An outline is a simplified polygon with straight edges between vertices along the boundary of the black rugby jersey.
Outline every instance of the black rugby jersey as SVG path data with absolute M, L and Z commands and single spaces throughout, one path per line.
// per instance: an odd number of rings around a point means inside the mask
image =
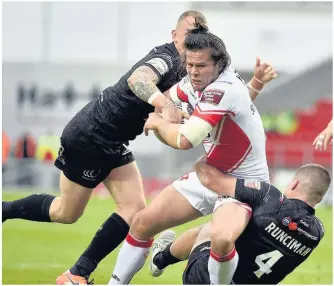
M 306 259 L 314 249 L 318 245 L 324 234 L 324 229 L 322 224 L 315 216 L 315 211 L 311 206 L 300 200 L 287 198 L 276 188 L 269 184 L 261 183 L 260 188 L 252 188 L 245 186 L 244 180 L 238 180 L 237 184 L 235 197 L 242 202 L 249 204 L 253 210 L 252 218 L 246 229 L 236 242 L 236 246 L 239 256 L 239 262 L 233 280 L 236 284 L 277 284 L 282 280 Z
M 157 75 L 159 79 L 157 86 L 161 92 L 165 92 L 182 79 L 185 75 L 185 70 L 181 67 L 180 58 L 174 43 L 171 43 L 156 47 L 147 55 L 133 66 L 116 84 L 105 89 L 98 98 L 90 102 L 80 111 L 76 115 L 66 127 L 62 137 L 70 136 L 76 142 L 76 148 L 93 152 L 103 152 L 109 154 L 113 154 L 120 145 L 134 139 L 138 135 L 142 133 L 145 120 L 150 112 L 154 112 L 154 107 L 138 98 L 129 88 L 127 81 L 134 70 L 141 66 L 149 66 Z
M 253 185 L 253 188 L 246 185 L 244 180 L 238 178 L 235 194 L 235 198 L 241 202 L 248 204 L 253 209 L 252 218 L 248 225 L 236 242 L 236 247 L 239 257 L 238 265 L 231 284 L 277 284 L 281 281 L 298 266 L 305 261 L 319 243 L 324 234 L 324 228 L 319 219 L 315 217 L 315 210 L 303 201 L 295 199 L 288 199 L 275 187 L 266 183 L 258 183 Z M 192 263 L 199 263 L 197 270 L 202 269 L 195 272 L 190 269 L 186 269 L 183 278 L 185 284 L 189 284 L 210 283 L 209 273 L 207 267 L 203 267 L 203 263 L 207 264 L 210 254 L 210 248 L 206 242 L 199 246 L 206 250 L 197 253 Z

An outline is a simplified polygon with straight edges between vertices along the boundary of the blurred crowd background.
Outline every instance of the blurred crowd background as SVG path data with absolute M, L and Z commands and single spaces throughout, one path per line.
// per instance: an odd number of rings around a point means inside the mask
M 279 74 L 278 78 L 267 85 L 255 103 L 261 114 L 267 137 L 267 156 L 273 183 L 283 188 L 291 177 L 294 170 L 303 164 L 313 162 L 332 169 L 332 148 L 325 152 L 315 151 L 312 143 L 316 135 L 325 128 L 332 117 L 333 71 L 332 47 L 333 43 L 332 2 L 114 2 L 4 2 L 3 7 L 3 24 L 2 147 L 3 187 L 5 191 L 29 190 L 58 191 L 59 170 L 52 165 L 57 155 L 61 133 L 68 121 L 88 102 L 99 95 L 103 89 L 113 84 L 137 61 L 144 56 L 155 46 L 171 41 L 171 31 L 175 26 L 178 18 L 185 10 L 198 10 L 206 16 L 211 31 L 223 39 L 231 56 L 233 66 L 247 82 L 252 76 L 256 55 L 271 63 Z M 130 146 L 134 153 L 143 176 L 146 192 L 152 194 L 158 192 L 169 182 L 190 171 L 194 162 L 203 152 L 201 147 L 188 151 L 177 151 L 163 145 L 152 134 L 147 137 L 140 135 Z M 333 192 L 329 192 L 324 202 L 331 205 Z M 104 194 L 103 186 L 98 186 L 97 193 Z

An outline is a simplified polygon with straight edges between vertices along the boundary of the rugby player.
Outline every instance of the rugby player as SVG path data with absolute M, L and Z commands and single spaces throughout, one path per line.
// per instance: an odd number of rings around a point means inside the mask
M 242 220 L 238 222 L 242 227 L 241 236 L 221 238 L 221 247 L 229 248 L 229 255 L 223 258 L 218 262 L 222 265 L 219 274 L 228 284 L 277 284 L 309 257 L 324 235 L 324 228 L 322 223 L 315 215 L 315 207 L 322 199 L 329 187 L 331 179 L 329 173 L 324 167 L 314 164 L 305 165 L 298 169 L 291 183 L 283 195 L 277 188 L 267 183 L 247 184 L 244 180 L 234 178 L 203 162 L 199 162 L 195 167 L 200 180 L 204 185 L 222 196 L 228 196 L 248 205 L 251 210 L 251 219 L 245 210 Z M 211 222 L 202 226 L 189 230 L 170 245 L 176 234 L 171 230 L 164 231 L 153 245 L 153 251 L 150 266 L 152 276 L 160 276 L 166 266 L 189 258 L 188 263 L 183 275 L 183 284 L 212 284 L 209 273 L 210 259 L 217 259 L 211 248 Z M 229 266 L 227 260 L 236 254 L 237 249 L 239 256 L 239 261 L 235 272 Z M 225 197 L 219 197 L 216 203 L 214 217 Z M 229 220 L 234 218 L 219 217 L 222 227 Z
M 82 215 L 91 196 L 93 189 L 102 181 L 111 194 L 116 204 L 116 210 L 104 223 L 99 229 L 94 237 L 92 242 L 76 263 L 67 274 L 60 277 L 58 283 L 69 283 L 68 275 L 78 275 L 80 283 L 84 283 L 100 261 L 120 244 L 126 236 L 134 214 L 145 207 L 145 200 L 142 180 L 133 155 L 128 148 L 128 141 L 134 139 L 143 132 L 143 127 L 148 114 L 158 108 L 166 120 L 177 123 L 181 121 L 181 112 L 163 93 L 182 79 L 186 71 L 180 68 L 180 56 L 183 52 L 183 42 L 188 30 L 193 28 L 195 21 L 206 27 L 206 18 L 201 13 L 194 11 L 187 11 L 180 16 L 176 28 L 172 32 L 173 42 L 153 48 L 148 55 L 139 61 L 113 86 L 106 88 L 97 99 L 92 100 L 83 109 L 78 112 L 65 128 L 62 134 L 59 155 L 55 162 L 55 166 L 61 170 L 60 179 L 60 196 L 56 197 L 49 194 L 36 194 L 11 202 L 2 202 L 2 216 L 3 222 L 9 219 L 22 219 L 41 222 L 55 222 L 69 224 L 76 222 Z
M 160 136 L 167 144 L 176 149 L 189 149 L 200 144 L 209 133 L 204 143 L 208 163 L 216 167 L 220 170 L 250 181 L 256 180 L 269 182 L 269 176 L 265 153 L 265 136 L 260 116 L 250 97 L 246 84 L 230 65 L 230 58 L 222 40 L 208 32 L 206 28 L 199 25 L 197 29 L 191 30 L 185 40 L 185 62 L 188 75 L 170 90 L 170 97 L 175 103 L 188 102 L 195 110 L 185 124 L 170 124 L 156 113 L 151 113 L 145 125 L 145 129 L 158 131 Z M 152 202 L 148 207 L 136 214 L 126 239 L 120 251 L 112 277 L 108 283 L 113 284 L 127 284 L 133 276 L 144 264 L 155 234 L 166 229 L 211 213 L 218 195 L 204 187 L 197 178 L 196 173 L 192 173 L 186 175 L 164 189 Z M 243 209 L 237 211 L 232 203 L 232 210 L 227 208 L 226 216 L 234 216 L 243 215 Z M 229 227 L 234 230 L 235 226 L 230 223 Z M 270 70 L 272 76 L 276 73 Z
M 142 131 L 145 120 L 155 107 L 161 112 L 163 117 L 172 122 L 180 122 L 182 113 L 161 93 L 166 91 L 183 77 L 185 71 L 179 68 L 180 56 L 183 52 L 183 43 L 188 30 L 193 28 L 195 21 L 206 26 L 206 19 L 201 13 L 194 11 L 187 11 L 180 16 L 176 27 L 172 32 L 173 42 L 155 48 L 144 58 L 140 61 L 112 87 L 105 89 L 99 97 L 91 102 L 80 111 L 64 129 L 61 139 L 61 145 L 55 165 L 61 170 L 60 181 L 60 197 L 44 194 L 33 195 L 13 202 L 2 202 L 2 214 L 3 222 L 9 219 L 22 219 L 43 222 L 74 223 L 81 217 L 92 193 L 93 188 L 102 182 L 110 192 L 116 204 L 116 211 L 104 222 L 95 235 L 91 243 L 71 269 L 58 277 L 57 283 L 61 284 L 71 282 L 85 284 L 89 276 L 95 269 L 100 261 L 116 248 L 124 239 L 128 232 L 134 214 L 145 206 L 144 192 L 140 175 L 132 154 L 127 147 L 129 140 L 133 140 Z M 251 98 L 255 97 L 263 85 L 253 78 L 251 82 L 253 87 L 250 91 Z

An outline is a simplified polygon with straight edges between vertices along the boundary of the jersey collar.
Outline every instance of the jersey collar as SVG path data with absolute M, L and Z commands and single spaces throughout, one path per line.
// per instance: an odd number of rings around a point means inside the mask
M 177 56 L 179 57 L 179 54 L 173 41 L 172 43 L 171 41 L 170 46 L 171 48 L 173 53 Z
M 297 204 L 297 205 L 304 209 L 308 211 L 308 213 L 309 213 L 313 215 L 315 214 L 315 209 L 303 201 L 298 199 L 289 199 L 293 201 Z

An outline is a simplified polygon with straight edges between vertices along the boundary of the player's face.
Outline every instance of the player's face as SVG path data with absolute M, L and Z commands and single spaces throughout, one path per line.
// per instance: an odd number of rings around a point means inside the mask
M 175 30 L 172 31 L 172 33 L 173 41 L 179 52 L 179 53 L 183 53 L 184 52 L 183 45 L 188 32 L 190 30 L 194 28 L 195 20 L 193 17 L 187 17 L 187 18 L 179 22 Z
M 218 77 L 219 73 L 219 66 L 212 60 L 211 53 L 209 49 L 202 49 L 204 50 L 192 51 L 186 51 L 186 66 L 187 72 L 191 80 L 192 87 L 196 91 L 202 91 Z

